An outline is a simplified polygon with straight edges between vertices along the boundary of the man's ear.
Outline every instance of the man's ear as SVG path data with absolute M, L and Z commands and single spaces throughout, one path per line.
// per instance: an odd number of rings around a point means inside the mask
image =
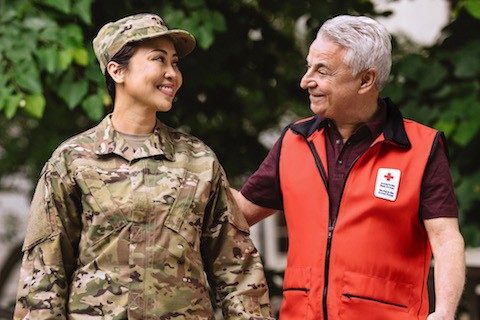
M 376 88 L 377 72 L 374 68 L 370 68 L 361 72 L 361 77 L 360 79 L 361 81 L 358 93 L 364 93 L 371 90 L 372 88 Z
M 117 83 L 123 83 L 125 75 L 125 68 L 121 67 L 117 62 L 113 61 L 109 61 L 106 67 L 106 72 L 108 72 L 113 80 Z

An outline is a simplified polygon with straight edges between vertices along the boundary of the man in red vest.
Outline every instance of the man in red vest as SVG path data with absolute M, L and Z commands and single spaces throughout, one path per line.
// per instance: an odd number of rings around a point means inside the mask
M 465 273 L 464 243 L 458 227 L 458 212 L 442 134 L 433 129 L 404 118 L 391 100 L 378 97 L 388 78 L 391 65 L 391 49 L 390 36 L 384 27 L 370 18 L 357 16 L 339 16 L 325 22 L 310 47 L 307 58 L 307 70 L 299 85 L 309 93 L 310 107 L 315 115 L 292 124 L 287 127 L 262 164 L 235 196 L 249 223 L 253 224 L 279 210 L 283 210 L 287 221 L 289 246 L 280 319 L 408 320 L 412 319 L 453 320 L 464 283 Z M 429 315 L 427 280 L 432 253 L 434 258 L 435 298 L 435 311 Z

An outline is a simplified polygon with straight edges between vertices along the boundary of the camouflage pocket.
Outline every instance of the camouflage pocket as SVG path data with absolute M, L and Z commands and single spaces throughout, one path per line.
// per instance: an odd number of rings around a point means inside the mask
M 114 170 L 104 170 L 99 168 L 95 170 L 91 168 L 80 170 L 80 178 L 78 184 L 82 189 L 85 204 L 84 209 L 90 208 L 94 212 L 100 213 L 100 215 L 94 213 L 92 224 L 96 225 L 108 223 L 112 224 L 114 228 L 120 225 L 125 225 L 128 217 L 130 213 L 128 209 L 128 193 L 125 192 L 128 188 L 130 181 L 128 175 L 123 172 L 119 172 Z
M 195 195 L 199 181 L 199 178 L 194 174 L 187 171 L 174 201 L 170 209 L 164 225 L 170 229 L 181 235 L 195 250 L 199 251 L 199 242 L 203 220 L 203 216 L 202 216 L 194 210 L 195 204 Z

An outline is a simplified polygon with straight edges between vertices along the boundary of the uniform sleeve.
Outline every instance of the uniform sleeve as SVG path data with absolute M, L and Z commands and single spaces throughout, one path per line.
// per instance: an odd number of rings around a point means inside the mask
M 229 189 L 228 183 L 224 172 L 220 167 L 217 171 L 217 176 L 213 181 L 213 191 L 205 213 L 205 220 L 201 247 L 206 273 L 219 305 L 222 309 L 225 319 L 271 319 L 271 312 L 268 289 L 260 256 L 249 236 L 249 227 L 244 217 L 240 212 Z
M 245 198 L 255 204 L 263 207 L 281 210 L 283 209 L 283 205 L 279 182 L 279 174 L 278 170 L 280 151 L 280 147 L 282 139 L 281 137 L 271 149 L 267 156 L 259 167 L 248 179 L 242 188 L 241 192 Z
M 49 162 L 45 166 L 36 188 L 29 212 L 29 218 L 26 236 L 23 247 L 23 257 L 18 288 L 14 319 L 33 319 L 37 320 L 56 319 L 66 319 L 66 301 L 68 297 L 68 289 L 71 275 L 76 264 L 77 249 L 80 230 L 80 223 L 78 219 L 78 211 L 79 205 L 66 174 L 66 170 L 58 170 L 58 167 Z
M 440 136 L 438 135 L 425 170 L 421 188 L 420 211 L 422 219 L 429 219 L 443 217 L 451 217 L 458 218 L 458 207 L 454 191 L 453 183 L 448 160 L 444 143 Z

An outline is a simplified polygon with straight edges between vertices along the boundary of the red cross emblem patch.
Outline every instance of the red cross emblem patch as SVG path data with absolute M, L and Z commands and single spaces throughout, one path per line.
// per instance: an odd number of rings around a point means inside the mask
M 391 201 L 395 201 L 397 197 L 398 193 L 399 186 L 401 173 L 399 169 L 389 168 L 379 168 L 377 174 L 374 193 L 375 197 Z

